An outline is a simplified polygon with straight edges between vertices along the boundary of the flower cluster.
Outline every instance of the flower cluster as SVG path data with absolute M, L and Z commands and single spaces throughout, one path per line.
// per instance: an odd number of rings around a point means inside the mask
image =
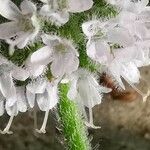
M 46 122 L 48 118 L 49 110 L 55 107 L 59 101 L 58 86 L 63 78 L 67 76 L 71 77 L 74 72 L 78 70 L 79 64 L 79 54 L 75 46 L 71 41 L 56 35 L 50 34 L 46 34 L 41 31 L 41 18 L 46 19 L 55 24 L 61 26 L 68 22 L 69 18 L 69 13 L 77 13 L 85 11 L 91 8 L 93 4 L 92 0 L 77 1 L 73 0 L 69 1 L 65 0 L 41 0 L 43 4 L 42 8 L 38 9 L 35 4 L 30 1 L 25 0 L 21 3 L 19 8 L 10 0 L 5 0 L 7 1 L 0 0 L 0 14 L 7 19 L 11 21 L 0 24 L 0 39 L 6 41 L 9 45 L 9 54 L 13 55 L 15 48 L 22 49 L 31 43 L 38 39 L 42 41 L 44 46 L 39 49 L 30 55 L 29 56 L 22 66 L 19 67 L 6 59 L 2 56 L 0 56 L 0 93 L 1 97 L 0 104 L 0 115 L 2 116 L 6 110 L 7 114 L 11 117 L 5 129 L 0 133 L 5 134 L 9 134 L 13 133 L 9 130 L 14 117 L 20 112 L 26 112 L 30 108 L 34 108 L 35 104 L 37 103 L 41 111 L 45 111 L 45 117 L 41 129 L 36 131 L 40 133 L 45 133 Z M 17 87 L 15 84 L 16 81 L 24 81 L 30 77 L 30 82 L 26 85 Z M 102 92 L 98 89 L 98 82 L 96 88 L 95 86 L 97 103 L 100 103 L 101 99 L 100 93 Z M 48 69 L 49 66 L 52 76 L 50 79 L 46 77 L 46 73 Z M 90 81 L 88 86 L 93 84 L 96 80 L 91 83 Z M 89 102 L 89 108 L 93 107 L 93 103 L 91 107 Z M 94 102 L 94 94 L 92 100 Z M 88 80 L 87 76 L 86 78 L 87 82 Z M 89 92 L 90 88 L 89 90 L 84 92 Z M 81 83 L 81 87 L 83 86 Z
M 149 30 L 150 21 L 149 23 L 150 18 L 149 13 L 150 15 L 150 7 L 146 5 L 148 5 L 149 0 L 133 1 L 129 0 L 125 1 L 114 0 L 110 1 L 107 1 L 116 6 L 119 11 L 118 15 L 116 17 L 103 21 L 101 19 L 97 19 L 86 22 L 82 24 L 82 29 L 88 40 L 86 47 L 87 49 L 87 55 L 93 60 L 101 64 L 104 71 L 111 75 L 117 83 L 120 88 L 125 89 L 122 79 L 123 78 L 142 96 L 144 101 L 145 101 L 150 93 L 144 94 L 135 87 L 134 84 L 139 83 L 140 77 L 140 73 L 138 69 L 139 67 L 146 66 L 150 64 L 150 28 Z
M 77 48 L 72 41 L 54 34 L 43 33 L 40 21 L 45 19 L 58 26 L 62 26 L 69 21 L 69 15 L 72 13 L 79 13 L 90 9 L 93 5 L 93 0 L 40 0 L 43 2 L 43 6 L 37 9 L 37 6 L 29 0 L 25 0 L 21 3 L 19 8 L 10 0 L 0 0 L 0 15 L 12 21 L 0 24 L 0 39 L 5 41 L 9 46 L 9 54 L 13 55 L 15 48 L 22 49 L 28 45 L 36 41 L 40 41 L 44 46 L 38 49 L 28 56 L 27 60 L 20 67 L 7 60 L 4 56 L 0 56 L 0 117 L 6 111 L 10 118 L 6 128 L 0 133 L 5 134 L 9 134 L 13 133 L 9 129 L 14 117 L 20 112 L 26 112 L 30 108 L 34 108 L 37 103 L 40 110 L 45 112 L 44 120 L 40 130 L 36 129 L 37 132 L 41 133 L 45 133 L 45 130 L 49 112 L 53 108 L 59 103 L 59 84 L 67 83 L 69 87 L 67 98 L 74 101 L 78 104 L 86 118 L 86 125 L 91 127 L 98 128 L 93 125 L 92 108 L 96 105 L 101 103 L 102 95 L 104 93 L 109 93 L 111 90 L 102 86 L 100 86 L 94 74 L 84 68 L 79 68 L 79 54 Z M 139 67 L 145 66 L 150 64 L 150 36 L 149 32 L 150 8 L 147 6 L 148 0 L 139 1 L 135 1 L 128 0 L 125 2 L 117 0 L 107 1 L 110 2 L 118 8 L 119 14 L 114 18 L 103 21 L 99 19 L 88 21 L 82 24 L 82 29 L 88 40 L 86 48 L 87 55 L 94 61 L 100 64 L 104 68 L 100 71 L 104 71 L 111 75 L 120 88 L 125 89 L 124 85 L 121 78 L 123 78 L 144 97 L 144 101 L 148 95 L 142 93 L 133 85 L 139 82 L 140 76 Z M 29 79 L 28 85 L 16 86 L 16 81 L 25 81 Z M 88 118 L 84 107 L 89 109 L 89 116 Z M 50 72 L 50 77 L 48 77 L 47 72 Z

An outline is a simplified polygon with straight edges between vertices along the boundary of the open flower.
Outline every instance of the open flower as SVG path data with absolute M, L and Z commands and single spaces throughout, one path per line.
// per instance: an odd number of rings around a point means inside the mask
M 14 46 L 16 46 L 20 49 L 24 48 L 29 42 L 34 40 L 38 33 L 40 29 L 40 26 L 37 17 L 36 10 L 36 6 L 31 2 L 27 0 L 25 0 L 21 3 L 20 8 L 22 10 L 19 10 L 15 4 L 12 1 L 8 0 L 0 0 L 0 14 L 4 17 L 9 20 L 12 20 L 9 22 L 5 22 L 7 23 L 0 24 L 0 39 L 6 40 L 6 41 L 10 46 L 10 54 L 12 55 L 14 51 Z
M 71 74 L 70 79 L 70 88 L 67 95 L 70 100 L 75 100 L 79 105 L 82 109 L 83 106 L 83 113 L 84 111 L 84 107 L 87 107 L 89 110 L 89 122 L 86 123 L 88 127 L 98 128 L 93 125 L 93 121 L 92 108 L 96 105 L 101 103 L 102 95 L 102 93 L 107 93 L 111 91 L 110 89 L 100 86 L 94 76 L 87 71 L 83 69 L 80 69 L 75 72 L 76 73 Z
M 3 131 L 0 131 L 1 134 L 11 134 L 14 132 L 10 131 L 10 128 L 14 118 L 18 113 L 19 112 L 26 112 L 27 110 L 27 100 L 25 94 L 25 87 L 17 87 L 16 90 L 16 99 L 15 103 L 11 106 L 9 106 L 6 102 L 5 104 L 5 99 L 1 93 L 2 99 L 0 102 L 0 106 L 1 112 L 0 112 L 1 114 L 0 115 L 3 115 L 4 114 L 4 110 L 6 110 L 7 113 L 10 117 L 9 121 L 8 122 L 8 123 Z
M 44 34 L 42 37 L 43 41 L 46 46 L 43 47 L 35 52 L 31 55 L 31 63 L 37 66 L 44 65 L 51 63 L 51 71 L 53 76 L 57 78 L 60 77 L 61 77 L 66 74 L 70 74 L 78 69 L 79 63 L 78 57 L 79 55 L 76 49 L 73 44 L 69 41 L 65 39 L 61 38 L 57 36 Z
M 2 94 L 6 100 L 6 105 L 9 107 L 13 106 L 17 99 L 16 92 L 15 83 L 14 85 L 13 79 L 19 80 L 21 81 L 25 81 L 29 76 L 29 72 L 24 69 L 15 65 L 12 63 L 8 61 L 4 58 L 1 55 L 0 60 L 0 90 Z
M 149 46 L 150 48 L 149 41 L 150 40 L 145 40 L 145 37 L 142 31 L 138 31 L 138 27 L 136 32 L 129 32 L 132 31 L 129 27 L 130 26 L 122 26 L 118 21 L 117 23 L 115 19 L 112 25 L 112 20 L 109 21 L 111 22 L 107 21 L 103 27 L 103 29 L 99 28 L 100 31 L 99 31 L 98 30 L 94 36 L 94 34 L 89 38 L 88 36 L 87 49 L 87 55 L 92 59 L 95 61 L 99 62 L 104 67 L 104 71 L 107 71 L 115 80 L 121 88 L 125 89 L 125 87 L 123 83 L 121 78 L 123 77 L 144 99 L 149 95 L 141 93 L 134 85 L 135 83 L 139 83 L 140 75 L 138 68 L 139 67 L 147 65 L 150 63 L 150 59 L 149 52 L 150 54 Z M 90 28 L 89 24 L 85 24 L 81 27 L 83 28 L 83 32 L 87 35 L 86 29 Z M 92 29 L 95 29 L 95 25 L 93 22 L 92 26 L 93 25 Z M 103 32 L 102 33 L 101 35 L 97 34 L 98 32 Z M 133 24 L 132 21 L 131 24 Z
M 81 0 L 83 1 L 77 0 L 40 0 L 44 3 L 45 3 L 43 7 L 42 7 L 40 12 L 41 14 L 42 15 L 47 17 L 53 22 L 57 25 L 60 25 L 58 26 L 65 24 L 67 21 L 68 23 L 69 17 L 69 12 L 73 13 L 82 12 L 88 10 L 92 7 L 93 3 L 93 1 L 91 0 Z
M 0 115 L 3 115 L 5 109 L 10 118 L 6 127 L 3 131 L 0 131 L 0 133 L 5 134 L 12 134 L 11 130 L 10 132 L 9 130 L 13 120 L 14 116 L 18 115 L 18 111 L 23 112 L 27 111 L 26 99 L 25 96 L 24 92 L 25 90 L 18 88 L 16 88 L 14 83 L 13 80 L 14 79 L 21 80 L 19 81 L 24 81 L 29 77 L 29 73 L 25 70 L 16 66 L 2 57 L 1 56 L 0 65 L 0 98 L 1 96 L 0 103 Z
M 39 107 L 41 111 L 45 111 L 45 115 L 44 120 L 42 126 L 40 130 L 36 129 L 37 132 L 42 133 L 46 133 L 45 129 L 46 127 L 48 117 L 49 113 L 49 110 L 55 107 L 58 102 L 58 96 L 57 81 L 55 81 L 49 82 L 47 79 L 43 78 L 37 78 L 26 86 L 26 93 L 29 105 L 32 109 L 34 107 L 35 101 L 36 100 Z

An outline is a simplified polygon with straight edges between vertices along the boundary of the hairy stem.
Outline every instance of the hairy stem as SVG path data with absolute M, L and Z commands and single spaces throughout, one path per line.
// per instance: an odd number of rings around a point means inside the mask
M 84 122 L 81 113 L 78 108 L 77 104 L 73 101 L 72 101 L 67 98 L 68 86 L 67 84 L 61 84 L 60 87 L 60 101 L 58 109 L 59 110 L 60 122 L 62 126 L 63 130 L 63 133 L 65 137 L 67 144 L 69 150 L 91 150 L 90 142 L 88 138 L 87 130 L 84 124 Z

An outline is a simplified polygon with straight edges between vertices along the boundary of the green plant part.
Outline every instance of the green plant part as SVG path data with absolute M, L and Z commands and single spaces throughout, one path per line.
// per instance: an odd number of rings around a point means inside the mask
M 84 124 L 82 115 L 78 108 L 77 104 L 73 101 L 72 101 L 67 98 L 67 94 L 69 86 L 66 84 L 61 84 L 60 87 L 60 102 L 58 108 L 60 119 L 60 123 L 62 127 L 64 136 L 65 136 L 66 141 L 67 145 L 67 149 L 72 150 L 91 150 L 90 142 L 87 135 L 87 130 Z

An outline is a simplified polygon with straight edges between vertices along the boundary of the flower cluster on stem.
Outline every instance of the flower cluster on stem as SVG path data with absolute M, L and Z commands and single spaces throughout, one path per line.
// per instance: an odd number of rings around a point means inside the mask
M 41 20 L 49 22 L 58 27 L 65 25 L 69 20 L 71 13 L 80 13 L 89 10 L 93 5 L 93 0 L 40 0 L 43 4 L 42 8 L 37 7 L 34 3 L 28 0 L 23 0 L 21 3 L 19 8 L 10 0 L 0 0 L 0 15 L 10 21 L 0 24 L 0 39 L 5 41 L 9 46 L 9 56 L 12 57 L 16 49 L 21 51 L 24 48 L 31 45 L 35 42 L 39 42 L 43 45 L 32 52 L 31 52 L 21 66 L 15 64 L 0 54 L 0 116 L 2 116 L 6 111 L 10 118 L 6 127 L 1 133 L 4 134 L 11 134 L 10 127 L 15 116 L 20 112 L 26 112 L 30 108 L 34 109 L 36 104 L 37 104 L 40 110 L 45 112 L 43 123 L 40 129 L 35 129 L 39 133 L 46 133 L 46 126 L 50 110 L 56 107 L 61 100 L 59 97 L 59 85 L 66 82 L 69 86 L 69 88 L 66 95 L 67 99 L 75 102 L 83 113 L 85 119 L 85 123 L 88 127 L 99 128 L 93 124 L 93 119 L 92 108 L 96 105 L 101 103 L 103 93 L 109 93 L 111 90 L 105 87 L 99 85 L 97 78 L 94 73 L 84 68 L 79 67 L 80 58 L 77 46 L 72 40 L 62 37 L 60 35 L 49 33 L 43 33 Z M 109 19 L 104 19 L 98 18 L 84 22 L 81 26 L 82 30 L 86 37 L 86 54 L 92 61 L 100 64 L 102 69 L 97 68 L 97 72 L 106 72 L 112 76 L 117 85 L 121 89 L 125 89 L 125 86 L 122 80 L 123 77 L 143 98 L 144 102 L 150 94 L 149 90 L 146 94 L 137 89 L 135 84 L 139 83 L 141 77 L 140 75 L 139 68 L 150 64 L 150 7 L 148 6 L 148 0 L 136 0 L 138 1 L 128 0 L 124 1 L 120 0 L 107 0 L 107 2 L 115 6 L 119 13 L 114 17 Z M 16 81 L 24 81 L 28 80 L 27 84 L 21 86 L 17 86 Z M 85 108 L 89 108 L 89 113 L 85 112 Z

